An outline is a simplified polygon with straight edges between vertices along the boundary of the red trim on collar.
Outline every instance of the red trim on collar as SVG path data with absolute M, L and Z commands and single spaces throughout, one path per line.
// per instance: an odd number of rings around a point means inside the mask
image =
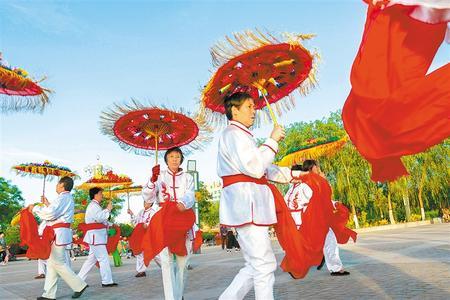
M 183 174 L 184 172 L 182 168 L 179 168 L 179 173 L 178 171 L 175 175 L 170 169 L 167 169 L 167 172 L 172 176 L 179 176 Z
M 253 137 L 253 134 L 248 130 L 241 127 L 241 126 L 245 127 L 244 125 L 236 121 L 233 121 L 228 124 L 236 127 L 242 130 Z

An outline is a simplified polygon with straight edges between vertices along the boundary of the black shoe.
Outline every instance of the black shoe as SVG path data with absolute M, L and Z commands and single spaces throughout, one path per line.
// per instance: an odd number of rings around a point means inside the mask
M 139 272 L 134 276 L 137 277 L 146 277 L 146 273 L 144 272 Z
M 331 272 L 330 275 L 333 276 L 345 276 L 350 275 L 350 272 L 346 271 L 340 271 L 336 272 Z
M 110 284 L 102 284 L 102 287 L 111 287 L 118 286 L 118 284 L 116 283 L 112 283 Z
M 323 266 L 325 263 L 325 257 L 323 257 L 321 263 L 320 263 L 318 267 L 317 265 L 317 270 L 321 270 Z
M 72 296 L 72 298 L 79 298 L 81 296 L 88 286 L 87 284 L 82 290 L 78 292 L 74 292 Z
M 48 298 L 41 296 L 42 297 L 38 297 L 35 299 L 40 300 L 57 300 L 54 298 Z

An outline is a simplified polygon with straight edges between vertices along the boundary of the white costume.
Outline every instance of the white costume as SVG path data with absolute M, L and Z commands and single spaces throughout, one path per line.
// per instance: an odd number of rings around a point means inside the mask
M 170 201 L 175 201 L 184 205 L 186 209 L 192 208 L 195 202 L 194 185 L 193 177 L 189 174 L 181 170 L 177 173 L 173 173 L 168 169 L 162 171 L 155 183 L 149 181 L 142 191 L 144 200 L 148 202 L 154 202 L 153 207 L 157 212 L 160 208 L 160 204 L 165 202 L 165 198 L 170 198 Z M 159 255 L 160 256 L 164 290 L 165 300 L 180 300 L 183 296 L 185 277 L 185 273 L 192 245 L 192 240 L 195 238 L 193 230 L 189 230 L 187 235 L 186 246 L 188 252 L 188 256 L 176 256 L 169 252 L 168 248 L 163 249 Z
M 297 226 L 297 229 L 299 229 L 302 223 L 301 216 L 305 211 L 310 199 L 312 196 L 312 192 L 311 188 L 307 185 L 303 183 L 295 183 L 291 185 L 284 198 L 294 220 Z
M 70 267 L 66 263 L 66 246 L 72 244 L 72 231 L 70 226 L 66 227 L 54 228 L 55 236 L 55 241 L 52 243 L 50 256 L 47 261 L 47 271 L 45 281 L 43 297 L 50 298 L 56 298 L 57 282 L 59 276 L 66 282 L 73 291 L 78 292 L 82 290 L 86 287 L 86 283 L 76 275 Z M 32 211 L 46 222 L 46 226 L 57 226 L 61 223 L 70 225 L 73 221 L 74 209 L 74 202 L 71 194 L 67 191 L 59 194 L 58 197 L 47 206 L 35 206 Z
M 131 216 L 132 222 L 135 226 L 136 225 L 140 223 L 143 223 L 148 225 L 150 221 L 152 216 L 156 213 L 156 208 L 152 207 L 151 206 L 148 210 L 143 209 L 135 216 L 133 215 Z M 146 266 L 144 262 L 144 257 L 143 253 L 140 253 L 136 255 L 136 270 L 138 273 L 145 272 L 147 267 Z M 161 266 L 160 258 L 158 254 L 154 259 L 158 266 Z
M 99 263 L 102 284 L 112 284 L 113 282 L 111 269 L 107 250 L 106 246 L 108 238 L 107 232 L 108 220 L 110 213 L 109 209 L 103 209 L 96 200 L 92 200 L 87 207 L 85 217 L 85 223 L 88 224 L 99 223 L 105 225 L 105 228 L 88 230 L 85 235 L 83 241 L 89 244 L 89 255 L 78 274 L 83 280 L 85 280 L 89 271 L 98 261 Z
M 254 285 L 256 299 L 262 299 L 266 300 L 273 299 L 274 272 L 276 268 L 276 260 L 272 249 L 267 226 L 277 223 L 273 194 L 268 186 L 252 182 L 238 182 L 223 188 L 220 203 L 220 224 L 229 227 L 235 227 L 238 234 L 238 239 L 245 261 L 245 267 L 240 270 L 230 285 L 222 294 L 219 299 L 227 300 L 232 299 L 242 299 Z M 219 141 L 218 166 L 218 173 L 219 177 L 243 174 L 257 179 L 265 176 L 270 180 L 285 183 L 289 182 L 292 178 L 290 169 L 277 167 L 272 164 L 279 144 L 269 137 L 264 144 L 258 147 L 250 131 L 240 123 L 231 121 L 222 134 Z
M 285 196 L 285 200 L 290 210 L 294 220 L 296 223 L 298 229 L 301 224 L 301 214 L 305 212 L 308 204 L 312 196 L 313 192 L 311 188 L 307 184 L 303 183 L 295 183 L 289 189 Z M 340 259 L 339 254 L 339 249 L 335 234 L 330 227 L 326 237 L 323 251 L 327 267 L 330 272 L 338 272 L 343 269 L 343 265 Z M 336 201 L 333 201 L 333 206 L 335 206 Z

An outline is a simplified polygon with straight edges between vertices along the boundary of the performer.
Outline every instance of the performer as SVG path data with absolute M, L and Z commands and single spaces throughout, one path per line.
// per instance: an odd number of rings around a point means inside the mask
M 270 137 L 258 148 L 252 134 L 249 129 L 253 124 L 255 116 L 254 102 L 250 95 L 241 92 L 237 92 L 226 98 L 224 104 L 227 118 L 230 122 L 223 132 L 219 141 L 218 164 L 218 175 L 225 181 L 220 201 L 220 225 L 228 227 L 235 227 L 238 235 L 238 240 L 246 263 L 219 298 L 223 300 L 227 299 L 243 299 L 254 285 L 256 299 L 273 299 L 274 272 L 276 268 L 276 260 L 272 249 L 268 230 L 270 225 L 277 223 L 276 205 L 273 192 L 267 184 L 258 182 L 266 175 L 268 179 L 278 182 L 288 182 L 292 179 L 290 168 L 279 168 L 271 164 L 278 149 L 278 142 L 284 138 L 285 132 L 282 127 L 275 125 Z
M 365 0 L 369 4 L 362 41 L 352 67 L 350 79 L 352 88 L 343 108 L 342 117 L 346 131 L 356 148 L 372 166 L 372 180 L 377 181 L 391 181 L 408 173 L 400 159 L 402 156 L 415 154 L 423 151 L 434 145 L 438 144 L 450 136 L 449 112 L 450 108 L 450 62 L 429 73 L 429 68 L 447 32 L 447 41 L 450 41 L 450 35 L 447 23 L 450 19 L 450 1 L 428 0 Z
M 139 224 L 143 224 L 143 229 L 147 229 L 149 223 L 152 216 L 156 211 L 152 206 L 153 202 L 148 201 L 144 201 L 144 208 L 135 216 L 132 211 L 133 210 L 128 209 L 127 212 L 131 215 L 132 222 L 135 226 Z M 135 254 L 136 258 L 136 269 L 137 273 L 134 277 L 145 277 L 146 273 L 145 271 L 147 267 L 144 262 L 144 256 L 142 252 L 141 253 Z M 154 260 L 160 267 L 161 265 L 159 255 Z M 140 239 L 142 239 L 142 235 L 141 237 Z M 132 234 L 133 235 L 134 231 Z
M 69 177 L 62 177 L 56 186 L 56 190 L 58 197 L 50 203 L 46 197 L 42 196 L 41 200 L 44 205 L 40 206 L 29 205 L 28 209 L 37 215 L 43 220 L 45 220 L 48 226 L 52 226 L 55 234 L 55 239 L 51 246 L 51 250 L 50 255 L 47 261 L 47 274 L 45 278 L 44 292 L 42 296 L 37 298 L 38 300 L 55 299 L 57 288 L 58 275 L 65 281 L 74 292 L 71 298 L 79 298 L 88 286 L 83 280 L 78 277 L 66 263 L 66 246 L 72 243 L 72 232 L 69 225 L 73 222 L 74 206 L 74 202 L 70 192 L 73 187 L 73 180 Z
M 85 224 L 83 226 L 86 230 L 83 241 L 89 245 L 89 254 L 87 259 L 82 266 L 78 274 L 81 279 L 85 280 L 89 271 L 98 261 L 101 277 L 102 287 L 113 287 L 119 285 L 113 282 L 112 274 L 107 249 L 106 247 L 108 238 L 107 229 L 109 224 L 108 221 L 112 207 L 112 202 L 108 202 L 107 208 L 103 209 L 100 204 L 103 198 L 102 189 L 97 187 L 89 189 L 89 194 L 91 201 L 86 209 L 85 220 Z
M 310 187 L 304 183 L 300 181 L 294 180 L 289 189 L 285 195 L 285 200 L 298 229 L 299 229 L 302 223 L 301 216 L 306 210 L 308 204 L 312 196 L 312 191 Z M 303 166 L 299 165 L 295 165 L 290 169 L 293 171 L 301 171 Z
M 301 219 L 302 214 L 306 212 L 308 204 L 314 193 L 308 185 L 298 180 L 298 182 L 294 183 L 286 194 L 285 198 L 289 208 L 295 205 L 297 200 L 299 209 L 293 211 L 293 217 L 299 229 L 302 222 Z M 339 255 L 339 249 L 336 237 L 332 229 L 330 227 L 326 237 L 323 251 L 324 255 L 324 262 L 316 268 L 320 270 L 325 262 L 332 276 L 343 276 L 351 274 L 344 269 L 342 262 Z M 318 164 L 315 160 L 305 160 L 303 165 L 296 165 L 291 168 L 293 170 L 301 170 L 305 172 L 311 172 L 325 177 Z M 337 201 L 333 201 L 333 206 L 336 210 Z
M 180 148 L 175 147 L 165 151 L 164 160 L 168 168 L 165 170 L 160 171 L 160 166 L 156 165 L 152 171 L 152 176 L 147 184 L 143 189 L 143 197 L 146 202 L 154 202 L 152 209 L 159 210 L 165 202 L 172 201 L 177 202 L 177 206 L 180 211 L 185 211 L 192 208 L 195 202 L 194 185 L 193 177 L 189 174 L 183 171 L 180 167 L 184 159 L 183 153 Z M 179 300 L 183 298 L 184 285 L 187 275 L 186 270 L 191 250 L 195 232 L 193 228 L 186 233 L 186 242 L 187 256 L 181 256 L 171 253 L 167 247 L 161 251 L 160 256 L 165 300 Z

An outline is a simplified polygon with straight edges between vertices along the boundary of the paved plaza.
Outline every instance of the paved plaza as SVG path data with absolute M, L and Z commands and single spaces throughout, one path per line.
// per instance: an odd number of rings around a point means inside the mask
M 331 277 L 325 267 L 320 271 L 312 269 L 305 279 L 296 281 L 279 269 L 276 273 L 275 292 L 275 299 L 450 299 L 450 224 L 434 224 L 420 227 L 361 233 L 356 244 L 351 243 L 341 247 L 341 258 L 347 270 L 351 272 L 351 276 L 341 277 Z M 244 263 L 241 253 L 228 253 L 217 247 L 204 248 L 202 254 L 193 256 L 191 263 L 194 269 L 190 270 L 184 300 L 217 299 Z M 89 287 L 81 299 L 163 299 L 162 281 L 159 268 L 152 263 L 147 273 L 147 278 L 134 278 L 135 259 L 123 259 L 124 266 L 113 269 L 113 278 L 120 286 L 113 288 L 102 288 L 98 269 L 93 269 L 87 279 Z M 34 299 L 42 293 L 44 281 L 33 279 L 37 272 L 37 261 L 20 260 L 0 267 L 0 299 Z M 71 299 L 72 292 L 64 282 L 60 281 L 57 295 L 59 299 Z M 73 265 L 75 272 L 79 270 L 85 258 L 78 258 Z M 279 261 L 283 255 L 278 244 L 273 243 Z M 254 299 L 253 291 L 244 299 Z

